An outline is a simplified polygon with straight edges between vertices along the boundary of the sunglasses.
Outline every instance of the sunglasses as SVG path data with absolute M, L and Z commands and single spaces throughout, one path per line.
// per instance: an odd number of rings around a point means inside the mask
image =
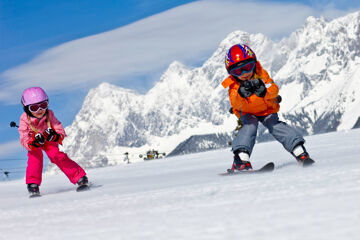
M 32 104 L 28 106 L 31 113 L 32 112 L 34 113 L 40 110 L 41 109 L 46 110 L 48 107 L 48 101 L 43 101 L 43 102 L 35 104 Z
M 234 69 L 230 70 L 230 74 L 234 76 L 239 77 L 246 73 L 252 72 L 255 67 L 256 63 L 257 62 L 253 61 L 236 67 Z

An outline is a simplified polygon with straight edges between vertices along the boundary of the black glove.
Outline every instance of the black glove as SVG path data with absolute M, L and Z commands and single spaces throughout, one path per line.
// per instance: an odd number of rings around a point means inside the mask
M 33 141 L 31 142 L 30 143 L 31 146 L 38 148 L 44 145 L 45 140 L 44 136 L 39 133 L 38 132 L 35 136 Z
M 244 81 L 243 81 L 240 86 L 238 90 L 238 94 L 239 93 L 241 97 L 245 98 L 250 97 L 253 93 L 253 88 L 251 82 L 248 80 Z
M 251 81 L 252 89 L 253 93 L 259 97 L 264 97 L 267 91 L 267 89 L 264 83 L 261 79 L 252 79 Z
M 53 130 L 54 129 L 49 128 L 44 131 L 43 135 L 47 141 L 54 142 L 55 142 L 59 141 L 60 137 L 60 135 Z

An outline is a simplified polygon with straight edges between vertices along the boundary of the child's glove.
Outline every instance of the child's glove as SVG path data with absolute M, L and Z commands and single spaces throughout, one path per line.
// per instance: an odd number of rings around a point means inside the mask
M 38 148 L 44 145 L 45 140 L 44 136 L 39 133 L 38 133 L 34 136 L 34 140 L 29 143 L 30 146 L 34 149 L 34 148 Z
M 253 93 L 259 97 L 264 97 L 267 91 L 267 89 L 264 83 L 261 79 L 255 79 L 251 80 L 251 82 Z
M 49 128 L 44 131 L 43 136 L 45 137 L 46 141 L 55 142 L 59 141 L 60 137 L 60 135 L 55 131 L 51 128 Z
M 241 97 L 245 98 L 249 97 L 253 94 L 253 90 L 252 83 L 248 80 L 244 81 L 243 81 L 240 86 L 238 90 L 238 94 L 239 93 Z

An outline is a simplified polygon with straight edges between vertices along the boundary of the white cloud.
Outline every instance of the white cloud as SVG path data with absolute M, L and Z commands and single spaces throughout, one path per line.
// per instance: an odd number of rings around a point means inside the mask
M 0 157 L 3 158 L 5 156 L 10 156 L 14 154 L 12 153 L 19 152 L 24 149 L 21 145 L 19 140 L 16 140 L 14 141 L 3 143 L 0 144 Z
M 253 33 L 260 32 L 274 39 L 280 39 L 304 24 L 306 17 L 312 15 L 316 16 L 322 14 L 307 6 L 297 4 L 229 1 L 217 1 L 201 1 L 183 5 L 114 30 L 65 43 L 44 52 L 29 62 L 3 72 L 0 76 L 0 101 L 8 103 L 18 103 L 19 95 L 24 88 L 31 86 L 42 86 L 49 92 L 65 92 L 82 88 L 91 88 L 105 81 L 121 84 L 123 82 L 135 77 L 158 74 L 166 68 L 172 61 L 176 60 L 190 64 L 198 63 L 202 59 L 206 58 L 229 33 L 236 30 L 241 30 Z M 331 16 L 340 15 L 341 11 L 327 10 Z

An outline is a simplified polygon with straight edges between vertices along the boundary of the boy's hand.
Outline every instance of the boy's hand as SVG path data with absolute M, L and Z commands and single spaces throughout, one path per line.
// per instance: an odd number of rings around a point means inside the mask
M 252 90 L 253 88 L 253 93 L 259 97 L 264 97 L 267 91 L 267 89 L 264 83 L 261 79 L 253 79 L 252 81 L 251 79 Z
M 31 145 L 33 147 L 38 148 L 44 145 L 45 140 L 44 136 L 39 133 L 37 133 L 34 138 L 35 139 L 28 144 Z
M 49 128 L 44 131 L 43 135 L 47 141 L 54 142 L 55 142 L 59 141 L 60 137 L 60 135 L 53 130 L 54 129 Z
M 252 83 L 248 80 L 244 81 L 243 81 L 238 90 L 238 94 L 239 93 L 241 97 L 245 98 L 250 97 L 253 93 L 253 88 Z

